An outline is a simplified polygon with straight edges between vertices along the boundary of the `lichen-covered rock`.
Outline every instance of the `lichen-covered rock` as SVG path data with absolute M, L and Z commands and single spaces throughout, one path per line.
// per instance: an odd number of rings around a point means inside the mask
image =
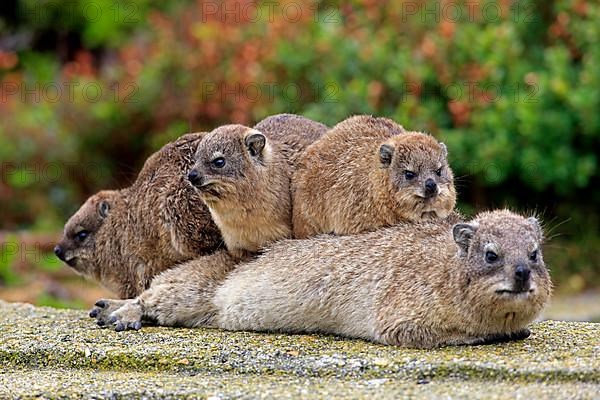
M 509 397 L 517 395 L 553 398 L 559 393 L 592 398 L 600 392 L 600 324 L 549 321 L 532 325 L 532 337 L 520 342 L 472 347 L 450 347 L 434 350 L 410 350 L 327 336 L 267 334 L 198 329 L 145 328 L 139 332 L 116 332 L 98 327 L 82 311 L 60 310 L 0 302 L 0 397 L 169 397 L 237 396 L 295 397 L 319 392 L 322 399 L 337 395 L 342 397 L 395 398 L 406 395 L 438 397 L 444 394 L 465 395 L 484 398 Z

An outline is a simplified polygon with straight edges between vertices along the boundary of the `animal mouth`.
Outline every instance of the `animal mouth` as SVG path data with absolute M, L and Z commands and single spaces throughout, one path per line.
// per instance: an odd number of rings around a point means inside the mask
M 421 215 L 421 219 L 427 220 L 430 219 L 436 219 L 437 217 L 438 216 L 436 211 L 423 211 Z
M 69 266 L 73 268 L 75 268 L 75 267 L 77 263 L 77 257 L 73 257 L 65 261 L 65 263 Z
M 421 202 L 426 203 L 430 203 L 436 200 L 437 196 L 438 198 L 437 194 L 430 196 L 428 196 L 423 193 L 418 193 L 414 196 Z
M 501 295 L 516 296 L 526 294 L 533 294 L 534 290 L 535 289 L 516 290 L 502 289 L 494 291 L 498 294 Z
M 220 196 L 217 186 L 215 182 L 210 182 L 202 185 L 198 187 L 198 188 L 204 196 L 205 195 L 216 198 L 219 198 Z

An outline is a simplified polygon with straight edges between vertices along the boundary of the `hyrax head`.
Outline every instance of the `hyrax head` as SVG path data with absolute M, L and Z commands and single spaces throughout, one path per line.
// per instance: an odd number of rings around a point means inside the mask
M 64 228 L 63 236 L 54 249 L 55 255 L 79 273 L 90 277 L 94 277 L 97 269 L 101 267 L 102 257 L 98 254 L 97 247 L 97 236 L 102 229 L 107 223 L 111 209 L 119 195 L 119 191 L 101 191 L 90 197 L 80 208 L 67 222 Z
M 459 257 L 464 260 L 467 291 L 475 296 L 474 302 L 487 305 L 490 315 L 495 313 L 508 318 L 533 318 L 539 312 L 550 296 L 552 284 L 542 256 L 543 231 L 538 221 L 535 217 L 525 218 L 507 210 L 480 213 L 472 222 L 456 224 L 453 228 L 453 236 L 459 250 Z
M 195 154 L 195 164 L 188 174 L 188 178 L 193 185 L 199 189 L 203 200 L 210 205 L 221 201 L 234 200 L 241 200 L 253 192 L 252 188 L 260 182 L 260 175 L 264 170 L 270 154 L 271 148 L 266 137 L 260 131 L 241 125 L 225 125 L 214 130 L 202 139 Z
M 435 218 L 446 218 L 454 208 L 456 200 L 456 194 L 453 182 L 453 175 L 448 163 L 446 146 L 427 134 L 416 132 L 408 132 L 392 137 L 379 146 L 378 153 L 380 167 L 388 173 L 388 181 L 395 200 L 398 204 L 398 208 L 404 218 L 414 221 Z

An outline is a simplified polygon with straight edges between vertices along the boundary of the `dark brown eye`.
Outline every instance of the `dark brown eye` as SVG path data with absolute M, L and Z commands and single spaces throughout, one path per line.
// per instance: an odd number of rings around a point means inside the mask
M 530 261 L 535 262 L 537 262 L 538 256 L 538 250 L 534 250 L 530 255 Z
M 485 254 L 485 259 L 487 263 L 492 263 L 498 260 L 498 255 L 495 253 L 491 251 L 487 251 Z
M 437 176 L 441 176 L 442 172 L 442 167 L 439 168 L 439 169 L 435 171 L 435 172 Z
M 225 166 L 226 162 L 224 158 L 222 157 L 218 157 L 211 161 L 212 166 L 216 168 L 222 168 Z
M 407 180 L 411 180 L 415 178 L 417 174 L 411 171 L 406 170 L 405 172 L 404 170 L 404 175 Z
M 75 236 L 76 240 L 80 242 L 82 242 L 88 237 L 90 232 L 86 230 L 80 230 Z

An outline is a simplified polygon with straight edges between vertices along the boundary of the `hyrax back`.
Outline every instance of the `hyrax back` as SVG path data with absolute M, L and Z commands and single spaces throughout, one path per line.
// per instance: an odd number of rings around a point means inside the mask
M 265 118 L 253 127 L 264 134 L 272 141 L 278 143 L 284 156 L 294 170 L 300 156 L 307 147 L 322 137 L 327 132 L 329 128 L 325 125 L 302 116 L 291 114 L 279 114 Z
M 194 152 L 204 133 L 187 134 L 165 146 L 148 158 L 133 185 L 124 189 L 100 192 L 90 197 L 66 223 L 63 236 L 55 249 L 56 255 L 76 271 L 99 282 L 122 298 L 134 297 L 148 287 L 153 277 L 159 273 L 180 263 L 212 252 L 219 248 L 222 241 L 218 228 L 211 219 L 209 211 L 185 176 L 193 164 Z
M 215 222 L 220 230 L 228 250 L 235 255 L 242 255 L 248 252 L 256 252 L 268 243 L 291 236 L 290 166 L 278 144 L 268 138 L 261 132 L 255 129 L 240 125 L 227 125 L 218 128 L 209 133 L 198 146 L 195 157 L 196 162 L 188 175 L 189 180 L 199 189 L 200 196 L 208 207 Z
M 403 220 L 416 221 L 426 219 L 447 217 L 455 206 L 456 195 L 453 183 L 453 176 L 447 161 L 446 147 L 430 136 L 422 133 L 404 131 L 402 127 L 388 119 L 365 116 L 355 116 L 339 123 L 318 141 L 309 147 L 300 158 L 297 171 L 293 181 L 293 217 L 294 237 L 305 238 L 318 233 L 354 234 L 392 225 Z
M 321 236 L 305 240 L 281 241 L 273 245 L 254 261 L 238 266 L 215 292 L 214 302 L 217 314 L 213 325 L 224 329 L 293 332 L 321 332 L 366 339 L 385 344 L 425 348 L 453 344 L 473 344 L 528 336 L 526 326 L 537 317 L 549 298 L 552 285 L 542 257 L 542 234 L 538 221 L 503 210 L 480 214 L 472 221 L 462 224 L 455 214 L 446 219 L 401 224 L 364 234 L 345 236 Z

